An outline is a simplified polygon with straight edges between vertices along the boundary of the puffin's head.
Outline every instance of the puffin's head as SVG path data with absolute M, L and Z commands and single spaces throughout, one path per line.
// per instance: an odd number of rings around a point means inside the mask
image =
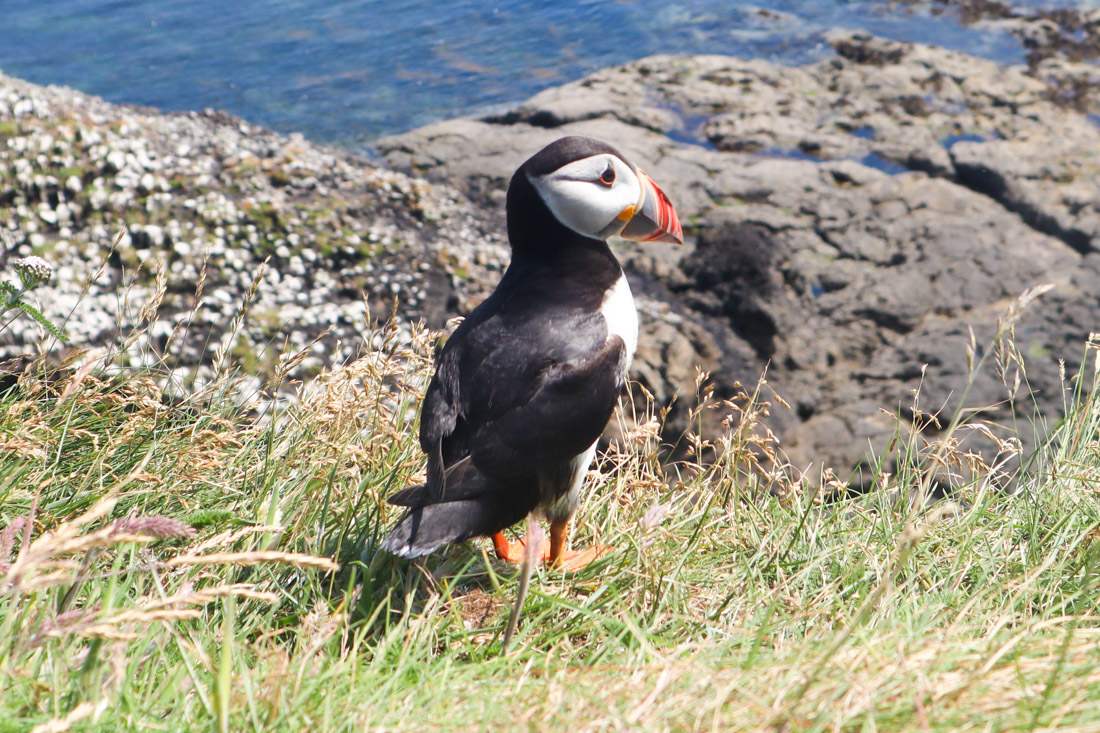
M 537 197 L 557 222 L 576 233 L 588 238 L 603 240 L 615 235 L 638 241 L 683 242 L 682 228 L 674 208 L 666 195 L 651 179 L 611 145 L 594 138 L 571 136 L 555 141 L 531 157 L 516 173 L 509 191 L 509 215 L 511 227 L 513 190 L 529 183 Z

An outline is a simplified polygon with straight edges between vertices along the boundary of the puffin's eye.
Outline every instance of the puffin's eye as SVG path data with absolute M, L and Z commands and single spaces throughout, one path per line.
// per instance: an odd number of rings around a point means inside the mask
M 609 186 L 614 183 L 616 176 L 615 170 L 610 165 L 600 176 L 599 181 L 603 184 Z

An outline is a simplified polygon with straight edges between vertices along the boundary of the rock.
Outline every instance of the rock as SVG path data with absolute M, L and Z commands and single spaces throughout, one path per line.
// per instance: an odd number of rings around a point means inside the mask
M 876 415 L 865 410 L 868 403 L 905 415 L 911 392 L 919 388 L 924 409 L 949 416 L 958 408 L 969 377 L 965 356 L 970 326 L 986 346 L 1005 304 L 1029 287 L 1052 281 L 1067 293 L 1073 289 L 1087 311 L 1100 308 L 1098 297 L 1071 286 L 1082 265 L 1080 255 L 1062 241 L 1037 233 L 984 197 L 939 179 L 909 173 L 861 187 L 817 191 L 826 211 L 842 210 L 851 215 L 813 224 L 817 238 L 800 229 L 773 230 L 752 222 L 750 211 L 701 231 L 697 249 L 682 265 L 693 282 L 685 292 L 705 291 L 718 300 L 710 314 L 726 319 L 729 328 L 753 347 L 759 361 L 769 361 L 769 383 L 792 402 L 805 422 L 785 432 L 785 444 L 797 464 L 817 460 L 833 466 L 853 466 L 882 451 L 893 433 L 867 423 L 868 431 L 832 442 L 818 434 L 822 422 L 811 418 L 824 412 L 851 426 Z M 1032 325 L 1065 305 L 1056 297 L 1038 302 L 1022 321 L 1030 352 L 1069 356 L 1068 349 L 1078 350 L 1087 333 L 1063 328 L 1037 329 Z M 1056 360 L 1047 358 L 1029 367 L 1030 384 L 1049 413 L 1056 414 L 1061 392 Z M 995 405 L 1007 396 L 991 369 L 980 373 L 966 397 L 969 406 Z M 875 211 L 886 201 L 905 202 L 908 214 L 883 227 Z M 888 261 L 849 242 L 888 241 L 892 255 Z M 768 204 L 749 204 L 746 208 L 792 205 L 777 193 Z
M 77 348 L 118 341 L 116 332 L 140 331 L 139 312 L 154 291 L 158 262 L 170 276 L 159 314 L 171 322 L 188 320 L 201 270 L 205 310 L 175 345 L 172 361 L 195 370 L 209 366 L 217 345 L 266 259 L 268 266 L 235 346 L 260 370 L 277 362 L 263 353 L 271 343 L 293 350 L 303 348 L 329 324 L 336 324 L 324 346 L 332 360 L 348 359 L 362 346 L 365 296 L 376 318 L 388 316 L 396 296 L 402 303 L 401 317 L 444 325 L 455 302 L 476 303 L 499 275 L 508 254 L 500 235 L 459 192 L 378 167 L 342 151 L 315 146 L 297 136 L 284 137 L 221 113 L 164 115 L 154 110 L 122 107 L 64 88 L 35 86 L 0 74 L 0 122 L 14 132 L 0 148 L 0 177 L 4 178 L 0 217 L 12 229 L 11 255 L 44 254 L 57 268 L 59 276 L 35 293 L 47 318 L 64 322 Z M 15 319 L 0 336 L 0 358 L 20 353 L 39 340 L 38 326 L 28 319 Z M 144 334 L 133 344 L 135 363 L 158 351 L 164 340 Z M 442 249 L 455 252 L 461 278 L 434 269 Z M 128 223 L 132 233 L 111 252 L 116 231 Z M 119 302 L 128 304 L 119 321 Z M 98 275 L 81 298 L 85 283 Z M 401 274 L 382 279 L 385 270 Z M 291 377 L 305 377 L 304 366 Z
M 694 364 L 711 373 L 718 397 L 729 397 L 767 371 L 768 384 L 791 403 L 791 412 L 773 409 L 770 422 L 795 466 L 852 469 L 856 485 L 873 481 L 873 463 L 895 436 L 919 428 L 931 437 L 961 407 L 988 407 L 988 419 L 1025 425 L 1038 412 L 1052 425 L 1063 409 L 1059 360 L 1075 365 L 1100 312 L 1093 253 L 1100 223 L 1097 169 L 1100 129 L 1081 113 L 1053 103 L 1043 79 L 953 51 L 842 32 L 831 37 L 838 56 L 800 69 L 724 57 L 653 57 L 595 74 L 487 119 L 446 122 L 378 142 L 388 163 L 461 186 L 473 195 L 503 188 L 513 169 L 530 151 L 562 134 L 593 134 L 611 140 L 641 161 L 670 194 L 695 241 L 683 254 L 658 261 L 627 246 L 618 249 L 635 287 L 643 327 L 634 374 L 657 398 L 679 400 L 668 424 L 671 439 L 682 429 L 694 388 Z M 1028 356 L 1026 374 L 1015 365 L 1000 318 L 1021 293 L 1046 283 L 1055 287 L 1028 307 L 1014 323 L 1015 347 Z M 967 348 L 983 368 L 972 372 Z M 1040 436 L 1021 436 L 1032 446 Z
M 1063 110 L 1062 119 L 1054 121 L 1061 126 L 1020 140 L 997 140 L 980 143 L 958 143 L 950 151 L 960 183 L 990 196 L 1025 219 L 1031 226 L 1064 240 L 1082 253 L 1100 248 L 1100 130 L 1080 115 Z

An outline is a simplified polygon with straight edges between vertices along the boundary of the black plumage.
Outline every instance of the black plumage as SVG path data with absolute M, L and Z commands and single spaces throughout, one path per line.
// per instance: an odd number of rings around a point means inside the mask
M 575 492 L 591 458 L 591 449 L 607 424 L 624 383 L 631 355 L 621 335 L 611 335 L 602 307 L 606 297 L 624 275 L 605 240 L 575 231 L 555 218 L 532 181 L 576 160 L 599 154 L 621 155 L 611 145 L 587 138 L 565 138 L 539 152 L 518 169 L 509 185 L 506 207 L 512 261 L 494 292 L 463 321 L 441 350 L 421 409 L 420 443 L 428 458 L 427 483 L 402 490 L 388 500 L 410 509 L 382 543 L 385 550 L 404 556 L 420 556 L 448 543 L 499 532 L 539 508 L 561 533 L 576 507 Z

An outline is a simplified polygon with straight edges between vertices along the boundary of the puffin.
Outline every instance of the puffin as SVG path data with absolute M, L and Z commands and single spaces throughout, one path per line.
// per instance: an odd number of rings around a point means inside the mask
M 427 459 L 426 482 L 397 491 L 387 502 L 408 509 L 380 544 L 384 551 L 411 559 L 472 537 L 489 536 L 499 558 L 520 563 L 524 554 L 524 541 L 510 542 L 502 531 L 535 512 L 549 522 L 549 542 L 539 553 L 551 567 L 575 571 L 606 551 L 598 546 L 575 552 L 567 547 L 568 524 L 579 506 L 584 478 L 625 383 L 638 341 L 638 318 L 629 284 L 607 241 L 613 235 L 641 242 L 683 243 L 682 227 L 675 209 L 661 188 L 614 146 L 592 137 L 570 136 L 556 140 L 530 157 L 513 174 L 506 193 L 506 223 L 512 258 L 495 290 L 463 320 L 436 356 L 433 375 L 422 402 L 418 439 Z

